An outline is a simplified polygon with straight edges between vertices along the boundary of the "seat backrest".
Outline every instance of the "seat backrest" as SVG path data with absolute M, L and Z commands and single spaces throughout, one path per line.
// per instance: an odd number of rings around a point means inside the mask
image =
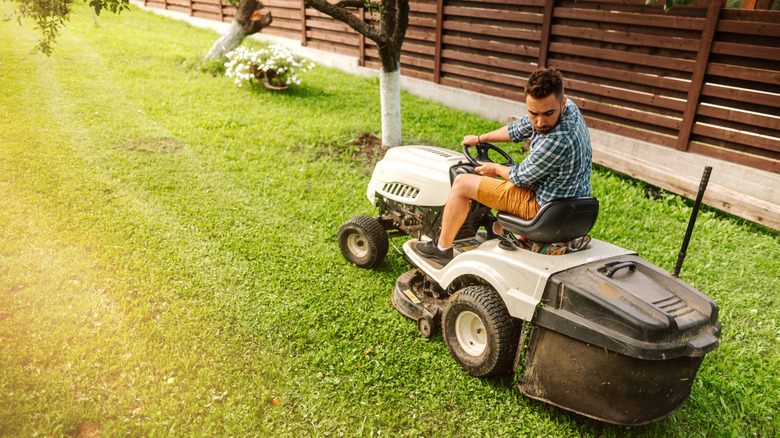
M 565 242 L 585 236 L 594 226 L 598 216 L 599 208 L 599 201 L 594 197 L 581 197 L 558 199 L 551 201 L 542 206 L 539 211 L 532 219 L 526 220 L 514 215 L 503 212 L 498 213 L 497 218 L 500 224 L 505 230 L 524 237 L 532 241 L 543 243 Z

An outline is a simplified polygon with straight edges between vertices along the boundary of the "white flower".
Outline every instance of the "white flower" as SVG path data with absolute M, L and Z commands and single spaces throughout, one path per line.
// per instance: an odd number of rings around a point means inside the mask
M 249 83 L 258 78 L 250 72 L 250 67 L 254 66 L 259 75 L 266 71 L 275 71 L 283 83 L 292 83 L 300 85 L 300 80 L 298 73 L 311 70 L 315 64 L 306 58 L 291 51 L 285 47 L 277 45 L 272 45 L 265 48 L 254 50 L 241 46 L 230 52 L 226 55 L 228 60 L 225 64 L 227 77 L 232 77 L 239 87 L 245 83 Z

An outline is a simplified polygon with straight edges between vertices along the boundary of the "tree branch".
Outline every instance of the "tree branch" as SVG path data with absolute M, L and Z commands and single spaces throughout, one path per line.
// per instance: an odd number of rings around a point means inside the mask
M 409 6 L 408 0 L 396 0 L 396 7 L 395 28 L 392 36 L 391 37 L 391 44 L 393 44 L 395 52 L 400 53 L 401 49 L 408 26 Z
M 258 19 L 253 19 L 250 23 L 249 29 L 248 30 L 250 34 L 253 34 L 259 32 L 263 29 L 271 24 L 273 19 L 271 11 L 263 15 Z
M 378 31 L 370 26 L 359 18 L 342 7 L 338 7 L 334 4 L 330 4 L 327 0 L 304 0 L 305 4 L 319 11 L 345 23 L 359 33 L 370 39 L 378 44 L 384 44 L 387 38 Z M 351 2 L 353 0 L 346 0 Z

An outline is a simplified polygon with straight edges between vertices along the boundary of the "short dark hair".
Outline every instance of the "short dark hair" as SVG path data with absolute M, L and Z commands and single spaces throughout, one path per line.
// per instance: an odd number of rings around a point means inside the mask
M 528 79 L 525 88 L 525 94 L 537 100 L 546 98 L 552 94 L 555 94 L 557 100 L 562 101 L 564 89 L 562 74 L 556 68 L 552 67 L 550 68 L 541 68 L 533 72 Z

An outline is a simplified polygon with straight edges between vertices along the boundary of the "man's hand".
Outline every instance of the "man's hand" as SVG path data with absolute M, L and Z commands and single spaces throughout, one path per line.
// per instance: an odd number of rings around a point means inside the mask
M 505 179 L 508 179 L 508 169 L 507 167 L 499 164 L 493 163 L 478 162 L 481 166 L 475 168 L 475 171 L 479 174 L 483 176 L 490 177 L 494 178 L 499 176 Z
M 474 146 L 479 144 L 480 143 L 479 138 L 479 136 L 475 135 L 469 135 L 465 136 L 461 144 L 463 146 Z

